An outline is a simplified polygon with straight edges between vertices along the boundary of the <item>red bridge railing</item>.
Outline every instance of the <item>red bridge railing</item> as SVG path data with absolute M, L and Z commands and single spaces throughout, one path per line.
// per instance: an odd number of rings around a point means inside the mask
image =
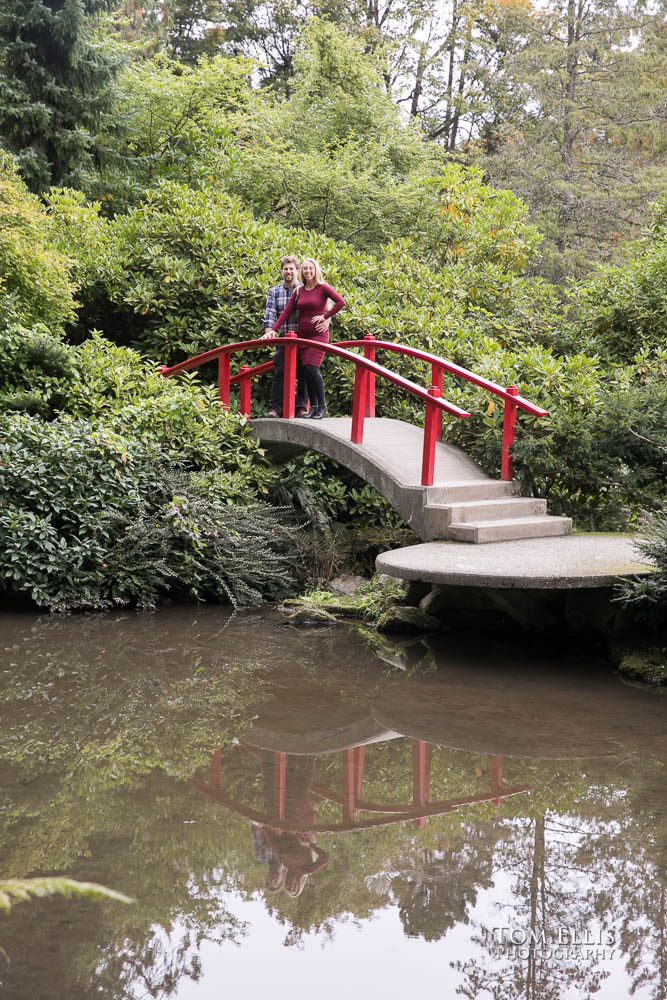
M 369 334 L 362 340 L 353 340 L 332 344 L 318 343 L 318 349 L 351 362 L 355 367 L 351 438 L 354 444 L 362 444 L 365 417 L 375 417 L 375 388 L 378 375 L 425 402 L 425 413 L 421 484 L 426 487 L 433 484 L 437 441 L 442 439 L 442 414 L 447 413 L 459 419 L 470 418 L 470 413 L 442 398 L 444 374 L 446 372 L 471 383 L 504 400 L 504 412 L 501 469 L 501 479 L 512 480 L 512 458 L 511 451 L 515 436 L 517 409 L 521 409 L 535 417 L 547 416 L 548 412 L 520 396 L 516 385 L 504 388 L 464 368 L 437 356 L 408 346 L 378 339 Z M 230 387 L 238 382 L 240 389 L 240 413 L 251 417 L 252 379 L 274 368 L 273 361 L 254 366 L 243 365 L 237 374 L 231 376 L 231 358 L 233 354 L 261 348 L 275 349 L 276 339 L 256 339 L 218 347 L 170 367 L 160 366 L 162 376 L 169 377 L 216 360 L 218 364 L 218 389 L 221 406 L 230 408 Z M 299 345 L 312 346 L 312 341 L 288 332 L 280 341 L 285 350 L 283 401 L 283 415 L 287 420 L 295 416 L 297 353 Z M 431 385 L 425 388 L 377 363 L 376 356 L 378 349 L 399 354 L 431 364 Z M 363 348 L 363 355 L 355 353 L 349 348 Z

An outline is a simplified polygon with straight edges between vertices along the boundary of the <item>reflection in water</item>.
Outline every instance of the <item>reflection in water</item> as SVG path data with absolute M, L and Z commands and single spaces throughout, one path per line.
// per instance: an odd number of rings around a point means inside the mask
M 519 654 L 496 641 L 449 635 L 436 642 L 374 645 L 343 627 L 323 635 L 284 628 L 270 612 L 241 614 L 229 622 L 215 608 L 61 619 L 4 616 L 0 709 L 0 877 L 58 872 L 109 884 L 137 898 L 134 907 L 56 900 L 18 908 L 0 923 L 0 942 L 11 963 L 0 961 L 0 993 L 9 998 L 212 997 L 222 976 L 231 993 L 292 996 L 309 989 L 326 998 L 347 989 L 343 971 L 352 962 L 360 989 L 373 986 L 391 998 L 430 981 L 441 995 L 500 998 L 625 997 L 667 996 L 667 917 L 665 897 L 664 703 L 658 695 L 621 685 L 590 653 L 532 647 Z M 613 947 L 585 952 L 602 935 Z M 548 954 L 559 941 L 568 945 L 559 958 Z

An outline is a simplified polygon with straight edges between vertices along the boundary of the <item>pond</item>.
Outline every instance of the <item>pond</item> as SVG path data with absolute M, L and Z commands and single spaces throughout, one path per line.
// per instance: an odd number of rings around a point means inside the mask
M 665 796 L 666 725 L 662 695 L 622 683 L 596 650 L 553 641 L 448 633 L 432 638 L 392 641 L 350 624 L 323 630 L 290 628 L 276 612 L 171 607 L 153 613 L 63 617 L 3 614 L 0 644 L 0 879 L 54 873 L 103 884 L 134 897 L 134 903 L 53 898 L 18 905 L 0 920 L 0 995 L 7 1000 L 263 997 L 352 998 L 372 992 L 391 1000 L 421 993 L 444 998 L 664 998 L 667 994 L 667 823 Z

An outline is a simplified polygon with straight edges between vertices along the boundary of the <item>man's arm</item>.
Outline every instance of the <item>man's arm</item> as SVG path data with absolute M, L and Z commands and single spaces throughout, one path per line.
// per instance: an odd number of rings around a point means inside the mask
M 261 339 L 274 337 L 275 333 L 272 329 L 277 317 L 277 307 L 276 300 L 273 288 L 270 288 L 267 297 L 264 320 L 263 322 L 264 332 Z

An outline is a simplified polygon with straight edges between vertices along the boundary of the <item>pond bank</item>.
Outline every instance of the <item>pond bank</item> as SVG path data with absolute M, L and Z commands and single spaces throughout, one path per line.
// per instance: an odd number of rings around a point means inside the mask
M 354 620 L 375 631 L 389 635 L 419 635 L 444 632 L 517 636 L 544 635 L 582 641 L 594 649 L 605 649 L 607 661 L 622 675 L 632 681 L 658 687 L 667 684 L 667 652 L 661 632 L 638 626 L 636 614 L 620 605 L 612 588 L 551 592 L 549 601 L 540 601 L 540 592 L 529 592 L 430 585 L 417 581 L 407 582 L 381 575 L 370 581 L 347 575 L 331 581 L 328 590 L 317 590 L 284 602 L 281 607 L 287 624 L 295 626 L 324 626 Z

